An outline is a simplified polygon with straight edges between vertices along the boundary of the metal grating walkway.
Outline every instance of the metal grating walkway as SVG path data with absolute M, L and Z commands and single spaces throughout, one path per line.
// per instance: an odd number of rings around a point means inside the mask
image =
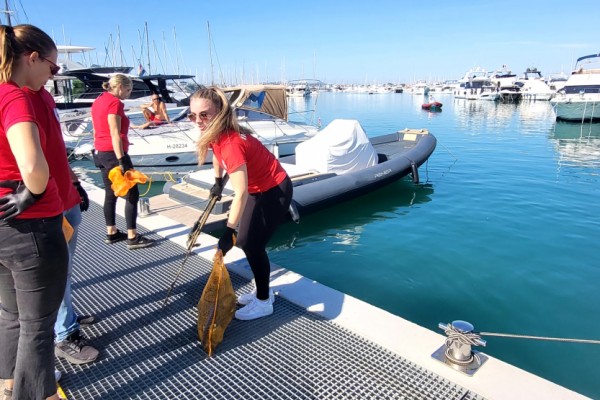
M 58 358 L 58 368 L 64 373 L 60 384 L 69 399 L 358 399 L 483 399 L 477 395 L 438 376 L 333 323 L 311 313 L 278 296 L 273 316 L 253 321 L 232 321 L 225 334 L 224 340 L 212 358 L 207 358 L 197 339 L 196 322 L 196 306 L 212 265 L 197 255 L 191 256 L 167 307 L 161 308 L 167 288 L 182 260 L 183 248 L 164 239 L 151 248 L 131 251 L 122 243 L 107 245 L 103 243 L 105 229 L 101 206 L 92 203 L 88 212 L 84 213 L 75 260 L 73 291 L 76 311 L 95 315 L 100 321 L 84 330 L 94 346 L 101 350 L 101 357 L 94 363 L 78 367 Z M 248 281 L 232 272 L 232 283 L 237 294 L 252 290 Z M 124 220 L 118 217 L 118 226 L 124 226 Z

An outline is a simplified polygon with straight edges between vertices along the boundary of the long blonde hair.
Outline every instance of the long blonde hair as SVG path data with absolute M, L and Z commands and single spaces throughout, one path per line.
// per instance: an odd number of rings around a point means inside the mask
M 203 132 L 198 142 L 198 158 L 200 163 L 204 162 L 210 144 L 216 142 L 221 134 L 228 131 L 234 131 L 238 132 L 242 131 L 246 132 L 247 130 L 240 127 L 238 123 L 237 116 L 234 110 L 230 105 L 228 100 L 223 91 L 217 87 L 213 86 L 197 90 L 190 98 L 190 102 L 197 99 L 205 99 L 211 101 L 218 112 L 213 118 L 207 127 Z
M 4 83 L 9 82 L 12 78 L 13 72 L 18 62 L 19 57 L 25 54 L 35 52 L 39 52 L 40 57 L 48 57 L 52 52 L 57 50 L 55 43 L 47 34 L 40 29 L 32 25 L 25 24 L 21 24 L 13 27 L 12 26 L 0 25 L 0 83 Z
M 107 82 L 103 82 L 102 87 L 107 91 L 113 92 L 112 91 L 117 88 L 121 85 L 124 87 L 132 87 L 133 85 L 131 78 L 125 75 L 121 74 L 114 74 Z

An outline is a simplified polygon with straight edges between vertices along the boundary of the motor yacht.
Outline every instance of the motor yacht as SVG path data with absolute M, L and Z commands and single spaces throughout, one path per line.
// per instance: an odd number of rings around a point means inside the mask
M 564 86 L 555 96 L 551 101 L 557 120 L 578 121 L 600 120 L 600 53 L 585 56 L 578 58 L 576 62 L 575 67 Z

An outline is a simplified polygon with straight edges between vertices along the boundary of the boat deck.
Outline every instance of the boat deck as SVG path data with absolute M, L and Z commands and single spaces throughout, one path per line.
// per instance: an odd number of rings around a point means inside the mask
M 182 247 L 155 233 L 147 235 L 159 241 L 154 248 L 128 251 L 124 244 L 104 245 L 103 240 L 104 221 L 101 207 L 93 203 L 83 217 L 76 256 L 73 287 L 75 307 L 78 312 L 95 315 L 100 321 L 84 330 L 86 334 L 101 351 L 101 358 L 91 365 L 76 366 L 60 359 L 58 367 L 63 373 L 61 386 L 69 399 L 151 399 L 158 398 L 181 399 L 209 398 L 238 399 L 483 399 L 479 395 L 433 373 L 315 313 L 310 312 L 278 295 L 275 304 L 275 313 L 270 317 L 248 322 L 233 320 L 226 332 L 224 340 L 212 358 L 208 358 L 197 339 L 196 320 L 196 306 L 211 269 L 211 262 L 197 254 L 190 257 L 167 306 L 162 308 L 167 288 L 181 264 L 184 251 Z M 249 280 L 232 271 L 231 276 L 234 289 L 238 295 L 252 289 Z M 203 235 L 200 247 L 207 246 Z M 119 216 L 118 226 L 125 223 Z

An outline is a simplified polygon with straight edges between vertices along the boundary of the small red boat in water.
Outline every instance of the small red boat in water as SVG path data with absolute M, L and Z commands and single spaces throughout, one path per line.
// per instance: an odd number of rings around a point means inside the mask
M 422 109 L 432 111 L 441 111 L 442 107 L 443 104 L 441 102 L 433 101 L 431 102 L 422 104 Z

